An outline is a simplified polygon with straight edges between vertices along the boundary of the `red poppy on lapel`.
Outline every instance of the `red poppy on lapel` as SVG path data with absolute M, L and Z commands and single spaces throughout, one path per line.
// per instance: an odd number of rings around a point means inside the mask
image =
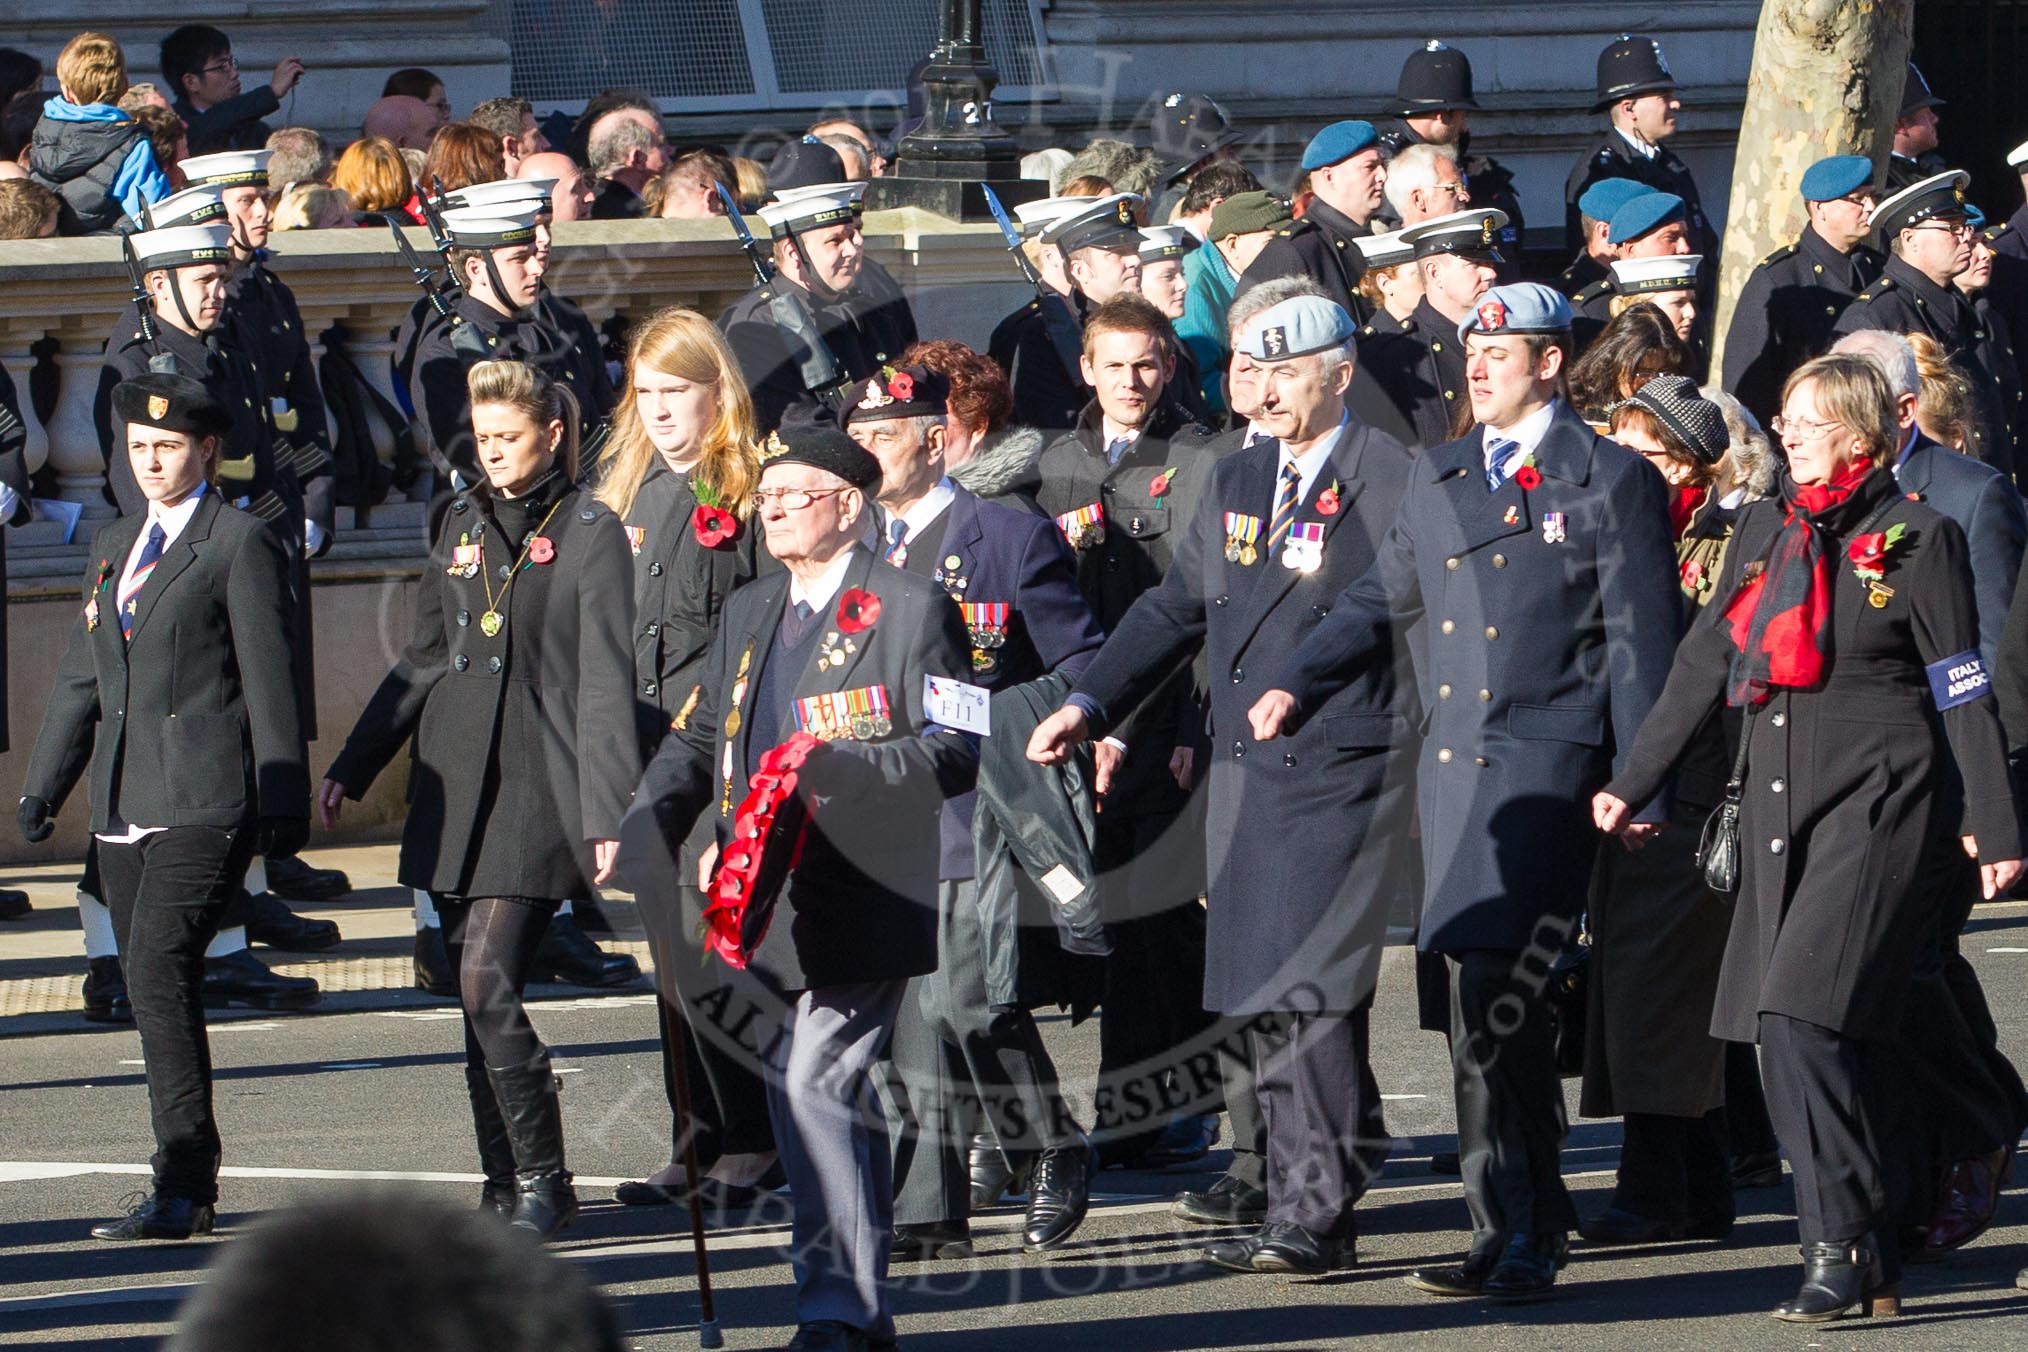
M 1148 492 L 1151 499 L 1159 499 L 1168 493 L 1172 485 L 1172 481 L 1177 471 L 1173 468 L 1166 468 L 1149 482 Z
M 1525 491 L 1532 491 L 1540 487 L 1542 481 L 1540 473 L 1532 464 L 1524 464 L 1516 472 L 1513 477 L 1517 485 Z
M 716 548 L 734 538 L 738 534 L 739 523 L 734 515 L 720 507 L 712 505 L 701 505 L 693 512 L 693 531 L 700 544 L 707 548 Z
M 528 559 L 535 564 L 547 564 L 553 561 L 555 554 L 554 544 L 548 537 L 537 535 L 530 543 L 528 549 Z
M 841 595 L 835 615 L 836 622 L 841 632 L 848 635 L 860 633 L 874 625 L 880 616 L 881 604 L 879 597 L 863 589 L 851 588 Z
M 1326 517 L 1336 515 L 1341 506 L 1337 480 L 1334 479 L 1330 485 L 1319 494 L 1315 506 L 1318 513 Z

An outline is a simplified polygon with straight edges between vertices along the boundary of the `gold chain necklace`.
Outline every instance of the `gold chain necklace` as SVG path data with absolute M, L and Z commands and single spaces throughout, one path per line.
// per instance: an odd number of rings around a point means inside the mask
M 516 580 L 525 567 L 534 540 L 540 537 L 563 502 L 560 498 L 550 509 L 536 529 L 525 540 L 510 572 L 497 597 L 492 590 L 490 577 L 482 566 L 481 577 L 487 600 L 487 608 L 480 618 L 480 629 L 487 638 L 496 637 L 504 626 L 505 618 L 502 609 Z

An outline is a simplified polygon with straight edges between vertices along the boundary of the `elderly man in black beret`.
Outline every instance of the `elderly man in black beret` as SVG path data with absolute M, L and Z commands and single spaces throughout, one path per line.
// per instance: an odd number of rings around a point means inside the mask
M 966 711 L 971 647 L 960 609 L 938 582 L 883 563 L 862 545 L 880 463 L 833 425 L 807 423 L 773 435 L 754 497 L 770 553 L 785 569 L 738 591 L 728 601 L 692 713 L 662 742 L 622 827 L 621 869 L 638 888 L 640 871 L 662 866 L 702 812 L 716 810 L 722 846 L 766 754 L 800 732 L 822 739 L 801 771 L 797 792 L 809 814 L 800 842 L 769 840 L 794 850 L 770 925 L 750 955 L 751 970 L 778 995 L 774 1027 L 759 1032 L 752 1045 L 764 1068 L 775 1135 L 794 1199 L 792 1251 L 798 1284 L 798 1349 L 887 1347 L 894 1329 L 885 1291 L 893 1207 L 889 1141 L 870 1072 L 890 1041 L 907 981 L 935 969 L 940 813 L 944 800 L 972 790 L 979 754 Z

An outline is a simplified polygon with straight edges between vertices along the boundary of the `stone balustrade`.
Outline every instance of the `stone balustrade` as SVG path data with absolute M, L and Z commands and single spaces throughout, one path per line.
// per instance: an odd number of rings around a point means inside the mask
M 55 378 L 56 396 L 45 420 L 27 407 L 30 467 L 54 466 L 59 497 L 84 505 L 89 523 L 110 515 L 102 496 L 104 469 L 91 413 L 106 336 L 132 316 L 131 283 L 114 239 L 47 239 L 0 244 L 0 358 L 26 396 L 38 357 L 45 364 L 35 385 Z M 568 223 L 556 228 L 548 285 L 582 305 L 600 326 L 616 315 L 631 320 L 668 305 L 689 305 L 715 316 L 752 285 L 752 268 L 722 221 L 617 221 Z M 274 237 L 272 266 L 295 291 L 308 331 L 319 343 L 334 333 L 382 395 L 394 399 L 389 363 L 393 332 L 420 294 L 385 229 L 285 232 Z M 993 325 L 1027 294 L 997 232 L 990 226 L 960 226 L 924 212 L 875 212 L 866 219 L 869 250 L 908 288 L 924 335 L 957 337 L 982 348 Z M 55 575 L 68 586 L 70 565 L 88 529 L 67 549 L 50 547 L 41 523 L 19 536 L 9 570 L 16 590 Z M 376 424 L 379 454 L 392 454 L 391 433 Z M 426 235 L 412 229 L 411 242 L 428 253 Z M 407 531 L 403 551 L 413 553 L 420 536 Z M 377 520 L 408 522 L 399 514 L 380 513 Z M 340 550 L 339 563 L 357 552 Z

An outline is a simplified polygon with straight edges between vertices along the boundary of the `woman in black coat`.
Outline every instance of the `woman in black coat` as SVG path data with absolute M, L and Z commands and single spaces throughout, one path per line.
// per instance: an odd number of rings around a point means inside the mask
M 201 384 L 187 377 L 147 373 L 117 384 L 110 397 L 126 461 L 146 507 L 100 531 L 88 556 L 81 607 L 51 692 L 19 804 L 18 823 L 31 844 L 49 837 L 52 817 L 89 768 L 90 821 L 143 1053 L 156 1146 L 152 1194 L 127 1217 L 93 1228 L 106 1240 L 183 1239 L 212 1230 L 220 1153 L 201 988 L 205 952 L 256 851 L 291 856 L 308 838 L 309 782 L 292 657 L 289 563 L 274 535 L 253 515 L 228 509 L 213 485 L 232 416 Z
M 1626 771 L 1594 799 L 1599 828 L 1616 835 L 1661 788 L 1720 699 L 1743 711 L 1746 758 L 1739 841 L 1742 873 L 1711 1027 L 1724 1040 L 1760 1042 L 1771 1116 L 1792 1160 L 1805 1271 L 1801 1289 L 1774 1317 L 1803 1323 L 1898 1310 L 1899 1264 L 1880 1156 L 1894 1102 L 1879 1077 L 1921 946 L 1934 875 L 1960 847 L 1978 857 L 1986 896 L 2002 893 L 2020 872 L 2018 832 L 2002 734 L 1981 659 L 1965 539 L 1951 521 L 1900 494 L 1886 465 L 1901 441 L 1886 378 L 1866 359 L 1836 354 L 1807 363 L 1789 379 L 1778 426 L 1792 468 L 1780 498 L 1745 510 L 1714 601 L 1679 649 L 1669 681 L 1630 753 Z
M 318 792 L 326 828 L 414 738 L 399 881 L 434 894 L 458 977 L 466 1034 L 466 1074 L 486 1177 L 485 1202 L 545 1237 L 573 1220 L 577 1203 L 564 1162 L 560 1108 L 548 1055 L 529 1021 L 520 996 L 538 945 L 559 903 L 609 876 L 618 829 L 641 765 L 632 694 L 632 591 L 625 535 L 618 518 L 576 487 L 577 409 L 570 392 L 530 365 L 481 362 L 469 372 L 473 429 L 486 484 L 454 497 L 418 587 L 415 638 L 364 710 Z
M 646 764 L 672 727 L 682 728 L 697 703 L 703 663 L 728 594 L 753 578 L 762 558 L 749 495 L 758 479 L 757 427 L 751 399 L 729 346 L 708 318 L 687 308 L 669 308 L 652 315 L 634 331 L 622 394 L 598 477 L 597 497 L 623 522 L 631 551 L 635 621 L 633 631 L 634 696 L 642 760 Z M 716 962 L 706 963 L 695 942 L 704 906 L 699 871 L 715 852 L 708 819 L 681 846 L 636 899 L 656 963 L 665 1086 L 674 1119 L 670 1162 L 645 1180 L 622 1183 L 614 1194 L 623 1204 L 652 1205 L 683 1201 L 683 1130 L 694 1128 L 706 1199 L 717 1209 L 756 1200 L 763 1186 L 780 1186 L 763 1081 L 729 1035 L 751 1000 L 751 982 Z M 692 1121 L 686 1125 L 678 1106 L 678 1074 L 687 1085 Z M 711 1011 L 717 1027 L 697 1028 L 691 1008 Z

